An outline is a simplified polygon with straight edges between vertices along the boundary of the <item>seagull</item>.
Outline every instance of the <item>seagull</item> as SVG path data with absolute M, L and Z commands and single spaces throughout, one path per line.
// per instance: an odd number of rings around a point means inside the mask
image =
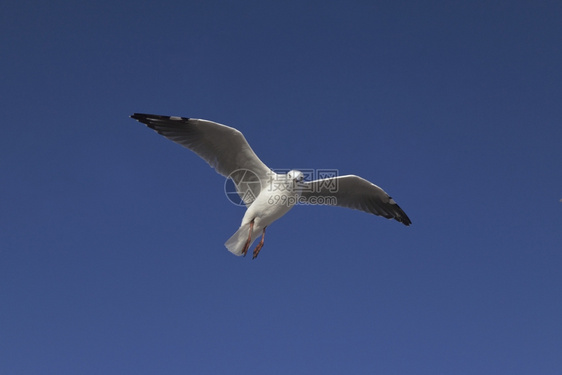
M 247 208 L 239 228 L 225 243 L 226 248 L 232 253 L 238 256 L 245 256 L 257 236 L 261 235 L 261 239 L 253 251 L 253 260 L 257 257 L 264 244 L 265 231 L 267 227 L 287 213 L 295 204 L 319 204 L 337 206 L 359 210 L 389 219 L 393 219 L 407 226 L 411 225 L 411 220 L 392 198 L 380 187 L 356 175 L 337 176 L 305 182 L 303 171 L 291 170 L 287 173 L 276 173 L 265 165 L 254 152 L 240 131 L 231 127 L 207 120 L 181 117 L 135 113 L 129 117 L 146 125 L 165 137 L 196 153 L 220 174 L 234 181 L 237 192 Z

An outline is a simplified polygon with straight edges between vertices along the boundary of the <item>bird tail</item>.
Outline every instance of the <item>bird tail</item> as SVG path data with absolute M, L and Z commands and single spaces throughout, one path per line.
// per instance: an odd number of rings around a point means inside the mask
M 242 251 L 245 245 L 248 238 L 250 227 L 250 223 L 244 224 L 226 241 L 225 245 L 228 250 L 232 253 L 238 256 L 242 255 Z M 252 242 L 255 240 L 252 238 Z

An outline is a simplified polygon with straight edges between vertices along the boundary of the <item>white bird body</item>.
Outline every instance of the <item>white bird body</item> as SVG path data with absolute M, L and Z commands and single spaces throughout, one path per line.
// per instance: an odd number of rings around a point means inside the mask
M 248 208 L 242 220 L 241 226 L 238 230 L 225 244 L 228 250 L 236 255 L 242 255 L 248 237 L 251 238 L 250 246 L 257 236 L 268 226 L 286 214 L 296 204 L 300 194 L 300 190 L 296 183 L 302 181 L 303 177 L 302 173 L 298 171 L 291 171 L 287 174 L 278 174 L 272 171 L 270 181 L 263 186 L 258 196 L 251 204 Z M 249 228 L 253 221 L 252 234 L 248 235 Z
M 326 204 L 360 210 L 390 219 L 392 218 L 406 225 L 411 225 L 410 219 L 391 197 L 379 187 L 360 177 L 352 175 L 331 177 L 326 179 L 305 182 L 303 172 L 292 170 L 285 174 L 278 174 L 269 169 L 255 154 L 240 131 L 227 126 L 206 120 L 192 119 L 182 117 L 141 114 L 135 114 L 130 117 L 145 124 L 167 138 L 195 152 L 220 173 L 234 181 L 237 192 L 248 207 L 239 228 L 225 243 L 228 250 L 236 255 L 246 255 L 249 247 L 261 233 L 261 240 L 253 252 L 253 258 L 257 257 L 264 243 L 265 229 L 275 221 L 284 215 L 298 202 L 310 204 Z

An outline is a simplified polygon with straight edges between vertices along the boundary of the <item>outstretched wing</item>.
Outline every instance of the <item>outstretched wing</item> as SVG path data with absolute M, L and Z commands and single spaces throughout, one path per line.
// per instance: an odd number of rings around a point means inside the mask
M 349 208 L 363 211 L 390 219 L 394 219 L 402 223 L 407 226 L 411 224 L 411 221 L 406 214 L 398 205 L 383 189 L 360 177 L 353 175 L 348 175 L 306 182 L 302 183 L 302 192 L 301 196 L 307 204 L 324 204 Z
M 261 192 L 260 182 L 266 181 L 271 172 L 269 168 L 259 159 L 250 146 L 241 132 L 234 128 L 206 120 L 189 118 L 135 113 L 131 117 L 149 127 L 165 137 L 193 151 L 203 159 L 221 175 L 232 178 L 236 185 L 238 193 L 248 206 Z

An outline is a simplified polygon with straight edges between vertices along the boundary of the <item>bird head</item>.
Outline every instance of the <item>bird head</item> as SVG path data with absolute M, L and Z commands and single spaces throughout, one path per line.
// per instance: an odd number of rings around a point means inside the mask
M 288 179 L 296 183 L 302 182 L 304 179 L 304 175 L 301 171 L 295 170 L 290 170 L 287 175 Z

